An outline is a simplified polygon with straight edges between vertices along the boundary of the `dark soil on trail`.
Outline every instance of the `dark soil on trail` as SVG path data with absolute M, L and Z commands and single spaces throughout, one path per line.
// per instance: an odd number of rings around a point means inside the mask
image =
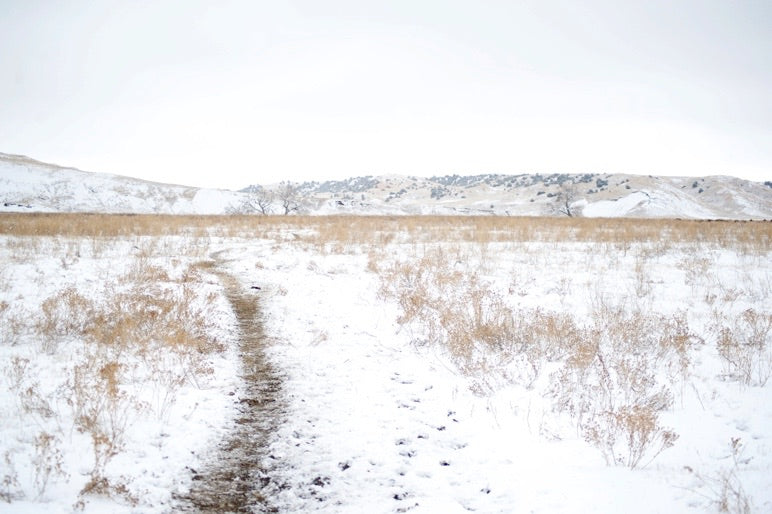
M 275 489 L 269 470 L 264 464 L 270 436 L 283 421 L 286 415 L 286 405 L 282 398 L 282 378 L 265 358 L 265 340 L 259 314 L 259 297 L 256 292 L 245 288 L 235 277 L 217 269 L 215 262 L 206 262 L 200 267 L 216 274 L 225 286 L 227 296 L 239 323 L 239 347 L 242 369 L 243 391 L 234 397 L 237 404 L 238 412 L 228 436 L 222 441 L 206 469 L 192 470 L 192 485 L 189 494 L 177 498 L 181 510 L 191 512 L 279 512 L 261 492 Z

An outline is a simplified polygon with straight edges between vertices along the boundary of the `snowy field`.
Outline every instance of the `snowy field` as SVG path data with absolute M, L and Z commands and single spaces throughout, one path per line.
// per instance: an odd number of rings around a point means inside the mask
M 29 217 L 10 215 L 0 221 L 0 512 L 169 512 L 191 509 L 184 499 L 235 424 L 244 388 L 237 317 L 226 295 L 223 277 L 230 277 L 260 306 L 266 356 L 283 381 L 279 399 L 286 413 L 260 455 L 254 512 L 769 512 L 772 508 L 772 229 L 769 223 L 723 223 L 629 220 L 418 218 L 257 218 Z

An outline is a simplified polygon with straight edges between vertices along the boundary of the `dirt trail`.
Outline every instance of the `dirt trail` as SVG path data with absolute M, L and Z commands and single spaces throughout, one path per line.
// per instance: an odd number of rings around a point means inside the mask
M 267 496 L 260 492 L 274 487 L 269 471 L 264 465 L 270 435 L 282 422 L 285 416 L 286 406 L 281 396 L 282 384 L 281 377 L 266 359 L 264 351 L 266 345 L 259 314 L 259 298 L 252 290 L 248 289 L 234 277 L 221 269 L 216 261 L 208 261 L 199 265 L 202 269 L 218 276 L 224 285 L 227 297 L 238 319 L 240 336 L 239 345 L 244 389 L 237 398 L 238 412 L 230 433 L 222 442 L 207 468 L 194 472 L 191 490 L 187 496 L 179 498 L 183 510 L 201 512 L 277 512 Z

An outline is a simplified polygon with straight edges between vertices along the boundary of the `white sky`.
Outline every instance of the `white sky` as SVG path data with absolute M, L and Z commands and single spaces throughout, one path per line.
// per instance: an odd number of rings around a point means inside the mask
M 288 2 L 255 0 L 113 0 L 85 1 L 0 0 L 0 150 L 92 171 L 112 172 L 165 182 L 228 188 L 287 180 L 322 180 L 369 174 L 397 173 L 414 175 L 549 172 L 617 172 L 688 175 L 728 174 L 756 180 L 772 180 L 772 3 L 768 0 L 569 1 L 309 0 Z

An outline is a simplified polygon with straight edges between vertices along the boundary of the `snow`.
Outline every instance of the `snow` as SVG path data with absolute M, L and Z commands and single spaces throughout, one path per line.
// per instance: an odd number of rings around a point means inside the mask
M 395 306 L 378 299 L 378 278 L 365 271 L 368 255 L 320 255 L 313 252 L 280 251 L 269 245 L 252 244 L 229 251 L 230 269 L 246 283 L 260 283 L 266 292 L 266 331 L 277 339 L 271 354 L 278 368 L 286 370 L 292 415 L 269 449 L 276 462 L 274 472 L 287 487 L 273 492 L 282 511 L 367 512 L 462 512 L 471 510 L 483 512 L 531 511 L 536 512 L 674 512 L 707 507 L 683 466 L 712 470 L 725 457 L 724 446 L 730 437 L 739 436 L 753 449 L 757 467 L 747 480 L 758 481 L 752 492 L 758 507 L 770 505 L 769 480 L 762 478 L 771 465 L 768 428 L 772 413 L 768 388 L 751 391 L 708 379 L 698 398 L 687 395 L 682 408 L 670 417 L 681 435 L 678 445 L 641 471 L 606 466 L 599 454 L 580 439 L 563 433 L 560 440 L 545 440 L 537 426 L 548 414 L 539 397 L 510 385 L 483 397 L 471 393 L 471 384 L 439 349 L 417 346 L 408 330 L 395 324 Z M 540 305 L 586 305 L 587 288 L 578 287 L 585 275 L 573 273 L 576 293 L 565 299 L 549 293 L 566 274 L 565 264 L 582 262 L 593 249 L 567 247 L 569 257 L 548 263 L 520 262 L 512 251 L 492 251 L 490 269 L 502 263 L 521 271 L 521 280 L 536 287 L 525 302 Z M 666 310 L 690 304 L 689 291 L 666 291 L 675 272 L 672 261 L 659 286 L 670 300 Z M 619 276 L 603 265 L 610 276 L 597 287 L 619 295 Z M 770 263 L 764 259 L 758 276 L 769 277 Z M 547 258 L 548 250 L 537 247 L 527 249 Z M 585 276 L 592 281 L 593 269 Z
M 21 212 L 82 212 L 137 213 L 204 214 L 223 214 L 231 207 L 241 203 L 244 194 L 229 191 L 204 189 L 156 183 L 103 173 L 93 173 L 41 163 L 21 156 L 11 156 L 0 153 L 0 211 Z
M 281 512 L 700 512 L 714 508 L 710 479 L 733 467 L 727 444 L 733 437 L 742 440 L 744 458 L 734 471 L 758 512 L 772 510 L 772 386 L 741 385 L 723 374 L 712 337 L 712 322 L 753 308 L 769 315 L 772 262 L 768 249 L 750 252 L 703 243 L 667 245 L 632 243 L 624 248 L 603 243 L 547 242 L 493 243 L 425 243 L 396 241 L 380 247 L 354 243 L 343 246 L 304 243 L 295 227 L 269 238 L 212 238 L 203 250 L 178 237 L 116 241 L 97 249 L 92 240 L 25 240 L 4 235 L 0 249 L 0 299 L 29 316 L 39 313 L 43 299 L 69 285 L 98 301 L 108 301 L 116 279 L 137 266 L 159 266 L 169 274 L 169 287 L 178 287 L 190 266 L 215 254 L 222 270 L 235 276 L 245 289 L 258 285 L 269 360 L 283 374 L 288 417 L 272 436 L 264 464 L 273 479 L 266 494 Z M 421 323 L 400 324 L 398 299 L 380 293 L 384 278 L 374 269 L 417 260 L 441 249 L 453 271 L 476 277 L 518 313 L 538 308 L 587 320 L 595 304 L 634 306 L 662 315 L 684 314 L 701 339 L 692 376 L 678 389 L 673 406 L 663 413 L 663 422 L 681 436 L 673 446 L 639 469 L 607 465 L 601 454 L 553 409 L 543 390 L 546 374 L 531 388 L 493 373 L 484 377 L 464 374 L 444 348 L 428 342 Z M 139 415 L 127 430 L 125 448 L 108 463 L 107 476 L 122 481 L 140 502 L 135 508 L 120 498 L 85 495 L 85 512 L 170 512 L 179 507 L 174 497 L 190 488 L 190 469 L 202 468 L 233 417 L 233 392 L 239 390 L 234 321 L 217 276 L 203 271 L 192 279 L 199 299 L 209 296 L 212 334 L 228 344 L 225 352 L 211 357 L 215 372 L 203 387 L 184 385 L 167 415 Z M 90 440 L 73 428 L 66 401 L 59 404 L 58 428 L 51 419 L 23 412 L 10 385 L 8 364 L 13 356 L 29 358 L 42 395 L 52 400 L 82 347 L 78 341 L 62 342 L 54 354 L 40 352 L 40 342 L 28 334 L 0 346 L 4 381 L 0 381 L 0 479 L 14 466 L 19 484 L 12 503 L 0 505 L 6 512 L 71 512 L 93 464 Z M 33 470 L 33 438 L 40 429 L 59 435 L 68 477 L 53 476 L 43 495 L 37 495 Z M 152 403 L 153 395 L 141 390 L 140 398 Z
M 696 219 L 713 219 L 726 217 L 724 213 L 708 209 L 697 203 L 691 198 L 686 196 L 676 189 L 663 186 L 664 191 L 637 191 L 615 200 L 603 200 L 587 204 L 581 211 L 582 215 L 588 217 L 618 217 L 633 216 L 645 218 L 650 217 L 676 217 Z
M 233 204 L 234 207 L 238 205 L 237 200 L 234 196 L 233 192 L 220 190 L 200 189 L 195 194 L 190 206 L 195 213 L 223 213 L 227 211 L 222 207 Z M 185 207 L 179 209 L 184 213 Z
M 588 217 L 617 217 L 624 216 L 644 204 L 650 201 L 650 195 L 643 191 L 637 191 L 619 199 L 610 201 L 606 200 L 591 203 L 585 206 L 582 211 L 582 215 Z
M 560 186 L 554 177 L 528 176 L 511 177 L 489 176 L 490 182 L 485 182 L 485 177 L 458 177 L 451 182 L 435 179 L 387 175 L 378 177 L 354 178 L 336 183 L 332 191 L 319 184 L 317 190 L 305 183 L 299 213 L 317 215 L 341 214 L 388 215 L 432 214 L 441 215 L 505 215 L 534 216 L 555 215 Z M 240 192 L 162 184 L 102 173 L 91 173 L 35 161 L 26 157 L 0 153 L 0 211 L 41 212 L 87 212 L 185 214 L 223 214 L 233 212 L 243 205 L 247 194 Z M 629 175 L 597 175 L 597 180 L 607 182 L 602 188 L 582 176 L 573 176 L 579 190 L 574 206 L 583 207 L 584 215 L 592 217 L 624 216 L 641 217 L 673 217 L 703 219 L 766 219 L 772 217 L 772 190 L 764 185 L 728 177 L 707 177 L 700 180 L 699 194 L 689 185 L 696 180 L 682 177 L 648 177 Z M 276 201 L 271 210 L 276 213 L 282 210 Z M 434 195 L 439 186 L 442 195 Z
M 93 359 L 93 347 L 71 337 L 57 338 L 54 350 L 42 351 L 47 338 L 34 332 L 34 323 L 40 319 L 43 301 L 70 286 L 99 303 L 107 303 L 123 286 L 121 280 L 138 262 L 142 267 L 159 266 L 178 278 L 190 263 L 177 256 L 157 255 L 149 259 L 141 255 L 150 250 L 151 241 L 86 242 L 42 238 L 33 242 L 2 237 L 0 299 L 10 306 L 2 313 L 0 389 L 0 493 L 14 500 L 11 504 L 0 503 L 2 512 L 72 512 L 94 466 L 94 453 L 89 436 L 80 429 L 74 418 L 70 385 L 79 364 Z M 117 483 L 124 483 L 142 503 L 142 511 L 161 512 L 167 510 L 173 494 L 187 489 L 191 477 L 185 469 L 199 467 L 205 451 L 219 440 L 232 417 L 233 407 L 228 394 L 240 388 L 236 373 L 238 364 L 231 348 L 212 356 L 207 362 L 213 373 L 197 384 L 187 383 L 178 388 L 171 403 L 164 403 L 168 389 L 163 382 L 142 381 L 143 361 L 125 353 L 119 362 L 134 374 L 124 391 L 136 399 L 139 410 L 119 408 L 116 413 L 127 418 L 123 449 L 106 464 L 106 476 Z M 51 474 L 47 488 L 37 484 L 35 438 L 44 433 L 55 437 L 57 446 L 61 448 L 62 473 L 55 472 L 56 455 L 42 454 Z M 209 330 L 212 337 L 224 340 L 233 337 L 233 317 L 223 297 L 205 307 L 213 319 Z M 133 507 L 123 499 L 91 496 L 82 508 L 87 512 L 133 512 Z M 201 300 L 220 288 L 210 277 L 198 284 Z M 13 358 L 29 360 L 26 373 L 14 375 Z M 26 329 L 15 339 L 10 324 L 18 316 Z M 164 245 L 174 255 L 181 247 L 171 237 Z M 38 397 L 45 410 L 23 406 Z M 172 378 L 179 362 L 173 361 L 168 369 Z M 38 392 L 32 396 L 18 393 L 25 390 Z M 16 375 L 20 388 L 13 385 Z M 161 353 L 153 359 L 166 358 Z

